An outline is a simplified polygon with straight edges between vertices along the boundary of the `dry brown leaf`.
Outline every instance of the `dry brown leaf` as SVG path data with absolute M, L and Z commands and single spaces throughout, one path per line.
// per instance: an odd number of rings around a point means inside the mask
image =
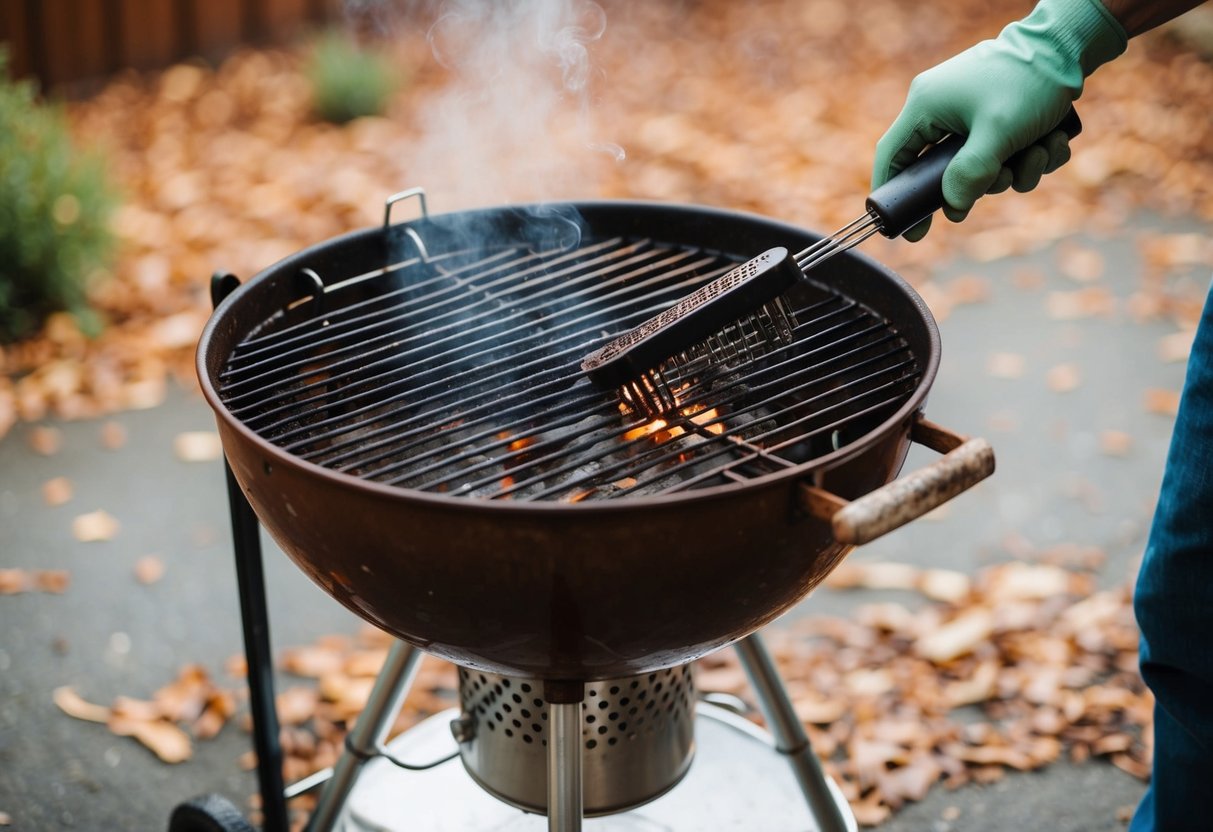
M 943 772 L 941 766 L 930 755 L 918 754 L 909 763 L 878 775 L 877 788 L 884 801 L 894 808 L 898 808 L 907 801 L 921 801 L 929 790 L 940 778 Z
M 292 648 L 285 651 L 281 663 L 284 670 L 299 676 L 314 678 L 341 672 L 344 666 L 345 658 L 338 648 L 313 645 L 308 646 Z
M 1097 280 L 1103 275 L 1105 268 L 1104 258 L 1100 252 L 1094 249 L 1076 245 L 1067 245 L 1060 248 L 1058 253 L 1059 269 L 1063 275 L 1080 282 L 1089 282 Z
M 222 455 L 222 447 L 218 434 L 210 431 L 190 431 L 178 434 L 174 441 L 175 453 L 180 460 L 187 462 L 207 462 L 219 459 Z
M 1011 277 L 1012 284 L 1017 288 L 1023 291 L 1034 291 L 1043 288 L 1046 282 L 1046 278 L 1044 272 L 1038 268 L 1024 267 L 1019 267 L 1014 270 Z
M 71 500 L 73 493 L 73 487 L 71 481 L 65 477 L 56 477 L 44 483 L 42 489 L 43 500 L 49 506 L 53 507 L 62 505 Z
M 174 764 L 186 761 L 192 756 L 192 743 L 188 734 L 173 723 L 163 720 L 146 720 L 117 715 L 112 715 L 108 722 L 109 729 L 116 735 L 132 737 L 153 752 L 163 762 Z
M 1179 331 L 1162 337 L 1158 340 L 1157 354 L 1160 360 L 1171 363 L 1187 361 L 1195 338 L 1196 331 L 1194 328 Z
M 939 664 L 951 661 L 972 651 L 991 637 L 994 627 L 994 615 L 987 609 L 978 607 L 966 611 L 940 627 L 919 637 L 915 642 L 915 652 L 927 660 Z
M 992 661 L 982 661 L 968 678 L 947 685 L 944 689 L 944 698 L 950 708 L 960 707 L 985 701 L 995 696 L 998 692 L 999 672 L 999 665 Z
M 107 449 L 112 450 L 116 450 L 124 446 L 127 440 L 127 435 L 126 430 L 120 423 L 113 421 L 108 421 L 102 426 L 101 433 L 101 437 L 102 445 Z
M 1080 577 L 1059 567 L 1049 565 L 1012 562 L 995 567 L 987 571 L 983 577 L 982 591 L 985 596 L 1000 604 L 1022 600 L 1040 600 L 1081 590 L 1083 585 L 1079 583 Z
M 1110 456 L 1123 457 L 1128 455 L 1133 443 L 1132 435 L 1123 431 L 1107 429 L 1102 431 L 1099 435 L 1099 446 L 1101 453 Z
M 1108 316 L 1114 313 L 1116 306 L 1116 298 L 1109 290 L 1101 286 L 1094 286 L 1072 291 L 1051 291 L 1046 298 L 1046 314 L 1056 320 L 1076 320 L 1096 316 Z
M 1111 756 L 1112 763 L 1118 768 L 1136 778 L 1143 781 L 1148 781 L 1151 773 L 1151 766 L 1134 758 L 1133 756 L 1127 753 L 1116 753 Z
M 1051 368 L 1046 375 L 1046 383 L 1053 392 L 1061 393 L 1070 392 L 1078 388 L 1081 384 L 1081 374 L 1077 366 L 1071 363 L 1064 363 Z
M 858 803 L 852 803 L 850 807 L 857 823 L 864 827 L 875 827 L 885 822 L 891 815 L 891 809 L 879 801 L 879 794 L 874 793 Z
M 0 595 L 9 595 L 22 593 L 27 591 L 31 583 L 29 575 L 25 570 L 16 568 L 0 568 Z
M 180 669 L 176 679 L 155 692 L 153 699 L 161 715 L 169 720 L 189 722 L 197 718 L 202 712 L 216 689 L 204 668 L 196 664 L 189 664 Z
M 952 280 L 948 287 L 948 292 L 954 304 L 976 304 L 988 301 L 991 295 L 991 287 L 988 279 L 979 275 L 963 275 Z
M 1177 415 L 1180 401 L 1180 392 L 1155 388 L 1146 390 L 1145 397 L 1145 408 L 1147 412 L 1162 415 L 1173 416 Z
M 314 716 L 319 700 L 319 695 L 314 688 L 299 686 L 293 686 L 282 691 L 276 698 L 276 710 L 283 725 L 300 725 L 310 720 Z
M 145 585 L 150 585 L 158 582 L 163 578 L 165 571 L 165 564 L 160 558 L 154 555 L 147 555 L 139 559 L 134 566 L 134 574 L 138 582 Z
M 845 563 L 836 568 L 826 580 L 826 585 L 835 588 L 899 589 L 912 590 L 916 588 L 919 574 L 918 568 L 905 564 L 886 562 L 872 562 L 870 563 Z
M 1023 376 L 1026 365 L 1024 357 L 1020 354 L 1004 352 L 992 353 L 987 362 L 987 373 L 992 377 L 1006 379 L 1017 379 Z
M 794 705 L 795 713 L 802 722 L 807 724 L 826 725 L 837 721 L 843 717 L 848 709 L 844 701 L 823 699 L 813 696 L 803 696 L 795 698 Z M 819 754 L 823 753 L 821 748 L 814 746 Z
M 30 447 L 37 453 L 44 456 L 54 455 L 62 448 L 63 440 L 62 432 L 58 428 L 47 426 L 37 426 L 30 431 L 28 436 Z
M 61 594 L 67 590 L 70 583 L 70 573 L 66 570 L 59 569 L 57 570 L 36 570 L 33 574 L 33 584 L 36 589 L 48 593 Z
M 920 575 L 917 584 L 917 589 L 925 596 L 933 600 L 954 604 L 958 604 L 968 597 L 971 591 L 972 585 L 968 576 L 962 573 L 951 570 L 939 569 L 926 569 Z
M 235 697 L 228 692 L 216 691 L 210 696 L 202 713 L 191 725 L 191 732 L 196 739 L 206 740 L 217 736 L 236 711 Z
M 81 720 L 106 724 L 111 716 L 111 710 L 106 707 L 87 702 L 70 686 L 62 686 L 55 689 L 52 694 L 52 700 L 57 707 L 68 715 Z
M 72 527 L 73 534 L 79 542 L 104 542 L 112 539 L 120 531 L 120 524 L 113 516 L 103 510 L 100 510 L 78 516 L 73 520 Z

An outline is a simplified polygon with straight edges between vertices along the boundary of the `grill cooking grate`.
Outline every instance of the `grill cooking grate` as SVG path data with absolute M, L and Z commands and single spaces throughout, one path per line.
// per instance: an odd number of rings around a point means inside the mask
M 564 250 L 537 252 L 521 246 L 456 252 L 427 260 L 408 260 L 362 276 L 318 275 L 327 286 L 274 315 L 237 346 L 220 376 L 220 394 L 229 410 L 250 429 L 300 458 L 357 477 L 414 490 L 495 499 L 576 501 L 668 493 L 744 481 L 801 464 L 858 439 L 901 407 L 917 386 L 920 371 L 909 348 L 889 323 L 854 301 L 809 281 L 795 292 L 795 340 L 727 371 L 692 364 L 671 381 L 684 408 L 666 421 L 650 422 L 621 408 L 615 394 L 597 389 L 579 369 L 581 358 L 737 265 L 736 257 L 642 240 L 615 238 Z

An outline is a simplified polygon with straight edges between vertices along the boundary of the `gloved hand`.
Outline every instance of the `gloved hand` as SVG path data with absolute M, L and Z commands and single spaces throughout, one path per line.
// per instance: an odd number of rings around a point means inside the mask
M 1018 192 L 1034 189 L 1043 174 L 1051 172 L 1070 159 L 1066 133 L 1054 129 L 1081 93 L 1084 79 L 1099 66 L 1123 53 L 1127 45 L 1126 31 L 1099 0 L 1042 0 L 1026 18 L 1006 26 L 996 39 L 984 41 L 914 78 L 901 113 L 877 145 L 872 180 L 874 190 L 912 162 L 924 147 L 956 132 L 968 139 L 944 172 L 942 185 L 946 216 L 955 223 L 963 220 L 981 194 L 1000 192 L 1013 185 Z M 928 218 L 903 235 L 914 242 L 925 236 L 931 223 Z M 1009 158 L 1029 147 L 1008 166 Z

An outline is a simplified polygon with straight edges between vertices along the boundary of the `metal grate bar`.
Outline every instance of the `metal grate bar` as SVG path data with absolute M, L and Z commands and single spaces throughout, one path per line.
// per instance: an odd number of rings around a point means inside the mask
M 473 406 L 460 409 L 463 418 L 460 428 L 465 429 L 482 424 L 496 424 L 503 413 L 525 410 L 532 414 L 541 403 L 546 417 L 542 426 L 535 426 L 533 433 L 565 426 L 554 421 L 568 413 L 576 413 L 578 419 L 585 419 L 587 406 L 604 402 L 603 392 L 592 387 L 577 368 L 557 377 L 499 397 L 500 388 L 485 389 L 477 395 L 462 387 L 417 404 L 421 406 L 453 394 L 461 396 L 461 402 Z M 387 436 L 375 447 L 388 447 L 387 453 L 360 460 L 358 465 L 365 465 L 396 455 L 407 457 L 404 461 L 378 469 L 360 472 L 362 476 L 374 478 L 397 471 L 413 459 L 408 455 L 417 446 L 432 438 L 431 427 L 436 413 L 422 410 L 408 420 L 379 428 L 375 433 Z M 576 368 L 576 361 L 604 340 L 600 339 L 593 342 L 581 342 L 561 354 L 567 361 L 561 369 Z M 565 402 L 555 411 L 547 410 L 548 403 L 556 404 L 569 384 L 579 385 L 584 395 L 579 394 Z M 617 409 L 613 408 L 587 429 L 597 429 L 606 424 L 616 424 L 620 421 Z M 633 314 L 633 319 L 644 320 L 652 314 L 651 308 Z M 331 458 L 325 462 L 330 465 L 348 460 L 352 454 L 342 458 Z M 356 452 L 366 451 L 370 446 L 356 442 Z M 421 429 L 405 430 L 411 424 L 422 424 Z M 465 438 L 460 441 L 468 445 L 479 437 Z M 538 396 L 540 392 L 550 387 L 553 392 Z M 469 423 L 467 417 L 474 413 L 478 418 Z M 509 371 L 507 381 L 513 378 L 515 367 Z M 347 465 L 341 470 L 352 470 L 355 465 Z M 621 429 L 621 435 L 636 426 Z M 833 316 L 836 312 L 823 316 L 820 320 Z M 571 389 L 562 396 L 573 395 Z M 477 453 L 487 449 L 476 447 Z
M 330 372 L 356 364 L 365 357 L 397 348 L 399 342 L 393 341 L 407 331 L 415 331 L 414 339 L 433 343 L 436 332 L 447 336 L 436 341 L 460 339 L 462 335 L 501 323 L 502 319 L 492 314 L 510 293 L 494 294 L 488 291 L 496 284 L 472 288 L 481 298 L 469 305 L 464 295 L 435 300 L 436 293 L 422 296 L 408 305 L 409 313 L 384 323 L 407 322 L 400 330 L 392 330 L 371 339 L 359 338 L 366 333 L 360 330 L 342 334 L 354 336 L 327 357 L 349 356 L 333 363 L 311 366 L 312 358 L 308 357 L 285 363 L 267 360 L 275 365 L 267 370 L 262 362 L 244 370 L 253 374 L 236 379 L 226 378 L 224 387 L 234 402 L 261 393 L 260 388 L 237 394 L 237 389 L 259 382 L 271 381 L 277 374 L 306 369 L 309 373 Z M 526 280 L 539 265 L 517 273 L 515 283 L 518 291 L 548 284 L 546 290 L 528 295 L 529 301 L 558 292 L 565 296 L 570 287 L 601 277 L 598 270 L 569 279 L 577 271 L 588 267 L 615 268 L 628 265 L 652 255 L 641 254 L 618 262 L 618 257 L 633 254 L 635 245 L 611 254 L 554 271 L 535 281 Z M 311 353 L 330 342 L 319 339 L 306 350 Z M 511 320 L 523 316 L 523 310 L 503 320 Z M 689 252 L 680 252 L 676 257 L 689 257 Z M 373 344 L 384 344 L 373 349 Z
M 583 467 L 599 461 L 600 454 L 578 456 L 577 454 L 591 450 L 599 443 L 591 441 L 580 441 L 560 449 L 548 456 L 532 461 L 535 466 L 550 462 L 555 464 L 563 459 L 563 463 L 552 469 L 540 471 L 525 479 L 516 478 L 513 485 L 501 493 L 510 493 L 539 482 L 553 475 L 570 474 Z M 793 396 L 815 385 L 852 374 L 860 365 L 846 362 L 852 357 L 852 351 L 821 360 L 818 369 L 826 364 L 841 362 L 840 369 L 796 386 L 780 386 L 782 390 Z M 644 469 L 648 463 L 662 462 L 678 456 L 684 449 L 672 441 L 665 454 L 652 459 L 647 457 L 641 462 L 615 464 L 605 471 L 599 471 L 598 476 L 613 479 L 629 477 Z M 711 402 L 717 407 L 726 407 L 740 400 L 743 394 L 734 392 L 732 396 L 724 396 Z M 765 404 L 759 392 L 759 403 L 735 412 L 736 415 L 742 415 Z M 472 489 L 483 488 L 491 484 L 491 478 L 473 484 Z M 782 362 L 767 369 L 777 378 L 779 366 L 790 362 Z M 634 425 L 619 431 L 621 437 L 634 429 Z M 425 483 L 424 488 L 433 488 L 437 483 Z M 687 430 L 685 423 L 690 420 L 685 419 L 678 425 Z M 780 383 L 773 380 L 765 386 L 769 387 Z M 798 373 L 812 372 L 812 368 Z M 731 432 L 739 432 L 744 426 Z M 722 436 L 730 433 L 727 429 Z M 879 356 L 871 360 L 879 360 Z
M 509 440 L 501 440 L 495 445 L 482 446 L 474 444 L 477 440 L 495 437 L 495 432 L 482 433 L 472 437 L 460 437 L 460 443 L 470 449 L 460 454 L 446 457 L 439 470 L 476 456 L 482 456 L 487 452 L 506 447 L 520 439 L 533 438 L 535 434 L 544 433 L 566 426 L 569 422 L 555 420 L 549 416 L 537 425 L 533 418 L 528 422 L 527 437 L 511 436 Z M 634 419 L 625 424 L 620 425 L 620 415 L 615 407 L 610 407 L 591 419 L 587 416 L 587 411 L 579 406 L 565 409 L 577 415 L 570 423 L 583 422 L 582 428 L 585 433 L 614 427 L 611 439 L 617 439 L 646 424 L 643 420 Z M 416 462 L 418 457 L 407 454 L 421 441 L 403 450 L 406 459 L 392 466 L 363 473 L 364 476 L 375 477 L 396 471 L 408 464 Z M 562 443 L 558 441 L 546 441 L 527 446 L 533 452 L 554 448 Z M 450 479 L 469 470 L 465 468 L 454 472 L 448 477 L 428 483 L 426 487 L 439 487 L 449 484 Z M 414 471 L 391 480 L 391 484 L 403 484 L 414 478 L 419 472 Z M 801 326 L 811 328 L 815 322 L 825 320 L 837 313 L 831 312 Z M 442 449 L 431 449 L 430 455 L 443 453 Z M 590 396 L 602 401 L 601 391 Z M 534 461 L 538 465 L 550 460 L 544 458 Z M 826 305 L 835 299 L 831 299 L 818 305 Z M 583 385 L 589 387 L 584 379 L 580 379 Z M 489 465 L 496 461 L 489 459 Z
M 409 400 L 414 409 L 447 399 L 459 399 L 461 413 L 467 413 L 465 405 L 494 396 L 498 390 L 508 388 L 521 372 L 533 373 L 545 368 L 557 368 L 563 375 L 548 379 L 546 383 L 569 383 L 581 377 L 579 372 L 568 372 L 568 367 L 600 342 L 606 336 L 587 336 L 583 326 L 544 344 L 537 344 L 518 353 L 476 363 L 472 370 L 444 375 L 426 384 L 415 385 L 396 395 L 384 396 L 385 389 L 408 383 L 413 377 L 394 378 L 391 370 L 369 379 L 378 383 L 359 394 L 343 395 L 342 401 L 345 406 L 369 397 L 371 402 L 350 413 L 322 421 L 330 423 L 329 430 L 287 447 L 294 452 L 300 452 L 303 445 L 328 438 L 340 432 L 364 428 L 388 415 L 404 411 L 408 408 L 397 408 L 390 413 L 380 412 L 383 406 Z M 653 306 L 633 311 L 627 311 L 637 301 L 628 301 L 603 308 L 595 304 L 594 312 L 550 328 L 549 333 L 573 328 L 608 311 L 621 310 L 619 317 L 622 321 L 641 320 L 655 312 Z M 703 263 L 692 263 L 677 269 L 663 271 L 652 279 L 617 290 L 604 297 L 626 296 L 654 281 L 666 281 L 698 267 Z M 274 436 L 280 444 L 288 435 L 311 431 L 316 423 Z M 405 427 L 405 422 L 380 427 L 377 432 L 390 434 Z M 372 416 L 362 421 L 331 426 L 351 416 L 368 414 Z M 309 399 L 276 408 L 269 416 L 300 405 L 309 405 Z M 261 429 L 272 434 L 275 427 L 290 422 L 290 416 Z M 483 391 L 479 396 L 471 393 L 475 385 L 466 380 L 469 376 L 477 379 Z M 419 412 L 408 421 L 435 416 L 434 412 Z M 500 388 L 484 387 L 486 382 L 501 382 Z M 552 346 L 568 343 L 562 351 L 552 352 Z M 684 284 L 675 284 L 669 289 L 686 291 Z M 526 361 L 527 353 L 538 354 L 533 360 Z M 633 273 L 649 271 L 657 268 L 658 264 Z M 368 437 L 363 433 L 354 444 L 364 441 Z M 434 389 L 437 394 L 418 399 Z M 708 273 L 708 280 L 720 270 Z M 314 397 L 318 404 L 324 395 Z
M 637 485 L 623 490 L 630 493 L 647 485 L 649 481 L 639 481 L 637 475 L 678 459 L 688 449 L 676 439 L 654 446 L 654 450 L 665 449 L 663 453 L 645 454 L 642 460 L 617 463 L 595 472 L 595 482 L 638 479 Z M 727 439 L 741 433 L 747 425 L 725 429 L 712 440 L 695 447 L 693 460 L 661 471 L 660 479 L 684 467 L 701 464 L 705 460 L 722 454 L 736 452 L 736 447 Z M 782 431 L 822 413 L 841 408 L 844 412 L 859 400 L 875 391 L 865 390 L 837 404 L 787 424 L 781 424 L 776 430 Z M 516 481 L 495 496 L 507 496 L 523 488 L 541 481 L 554 472 L 542 472 L 525 481 Z M 773 412 L 765 418 L 781 419 L 787 417 L 799 408 L 825 397 L 830 393 L 823 394 Z M 548 498 L 574 487 L 585 486 L 587 482 L 562 482 L 559 487 L 545 490 L 534 496 L 538 498 Z M 594 461 L 593 459 L 574 459 L 564 464 L 556 473 L 572 473 Z M 894 369 L 901 369 L 912 365 L 912 361 L 908 360 Z M 860 385 L 873 377 L 869 376 L 858 380 L 852 384 Z M 691 420 L 684 418 L 678 425 L 686 430 L 686 423 Z M 838 375 L 848 374 L 852 368 L 843 368 Z M 490 483 L 482 482 L 472 486 L 482 488 Z M 706 424 L 725 424 L 718 419 Z M 893 384 L 907 377 L 903 376 L 888 383 Z M 881 369 L 875 376 L 889 372 Z

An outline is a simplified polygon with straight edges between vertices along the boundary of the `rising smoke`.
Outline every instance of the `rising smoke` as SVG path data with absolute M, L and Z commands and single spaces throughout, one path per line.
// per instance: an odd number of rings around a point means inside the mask
M 410 153 L 415 180 L 440 199 L 443 208 L 592 197 L 597 196 L 593 173 L 608 159 L 622 160 L 623 149 L 602 140 L 594 123 L 593 99 L 596 76 L 589 49 L 605 33 L 606 19 L 602 8 L 589 0 L 445 0 L 437 6 L 426 38 L 437 61 L 450 72 L 450 82 L 417 113 L 421 136 Z

